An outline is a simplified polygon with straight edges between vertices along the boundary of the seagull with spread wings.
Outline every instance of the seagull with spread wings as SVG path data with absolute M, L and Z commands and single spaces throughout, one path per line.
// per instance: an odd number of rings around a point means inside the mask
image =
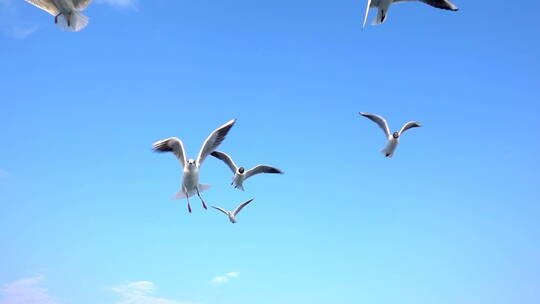
M 411 128 L 417 127 L 421 127 L 420 123 L 413 121 L 408 122 L 403 126 L 399 132 L 390 133 L 389 127 L 385 119 L 380 116 L 375 114 L 365 113 L 360 112 L 359 114 L 366 117 L 374 122 L 382 129 L 385 134 L 388 141 L 386 146 L 381 152 L 387 157 L 392 157 L 398 145 L 401 134 L 407 130 Z
M 223 152 L 217 151 L 213 151 L 211 155 L 223 161 L 231 170 L 235 174 L 232 181 L 231 185 L 234 185 L 234 187 L 243 191 L 244 191 L 243 182 L 247 179 L 255 175 L 264 173 L 279 174 L 284 174 L 280 169 L 275 168 L 268 165 L 258 165 L 251 169 L 246 171 L 244 167 L 238 167 L 234 162 L 230 156 Z
M 252 201 L 255 199 L 251 199 L 239 205 L 235 210 L 231 212 L 219 207 L 213 206 L 211 207 L 213 208 L 220 211 L 228 216 L 229 219 L 232 224 L 236 223 L 236 217 L 241 210 Z
M 189 197 L 197 194 L 201 201 L 204 208 L 208 209 L 200 193 L 208 189 L 210 185 L 199 184 L 199 170 L 205 158 L 219 146 L 235 123 L 237 120 L 231 120 L 218 128 L 210 134 L 202 146 L 200 151 L 196 160 L 192 159 L 187 159 L 183 143 L 181 140 L 175 137 L 168 138 L 157 142 L 153 144 L 153 150 L 157 152 L 172 152 L 179 161 L 183 168 L 183 175 L 181 183 L 181 188 L 173 199 L 187 198 L 188 210 L 191 214 L 192 210 L 189 201 Z
M 85 10 L 92 0 L 26 0 L 26 1 L 56 17 L 53 19 L 57 25 L 66 30 L 73 31 L 79 31 L 88 25 L 88 17 L 79 12 Z M 60 20 L 59 17 L 63 17 Z
M 389 9 L 392 4 L 401 2 L 410 1 L 417 1 L 422 2 L 436 8 L 454 11 L 460 10 L 456 6 L 448 0 L 368 0 L 368 1 L 363 24 L 363 27 L 365 27 L 367 21 L 369 10 L 372 8 L 378 8 L 378 15 L 374 20 L 372 24 L 377 25 L 382 23 L 386 20 L 386 16 Z

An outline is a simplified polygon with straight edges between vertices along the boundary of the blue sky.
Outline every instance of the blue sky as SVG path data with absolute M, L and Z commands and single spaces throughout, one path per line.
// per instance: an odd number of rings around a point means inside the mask
M 531 2 L 528 9 L 493 0 L 490 8 L 477 1 L 454 1 L 462 9 L 455 13 L 435 9 L 417 2 L 392 6 L 386 24 L 361 30 L 365 1 L 140 1 L 114 5 L 111 1 L 94 1 L 84 13 L 90 17 L 90 26 L 78 33 L 64 32 L 53 24 L 53 17 L 23 1 L 0 0 L 0 270 L 0 304 L 171 304 L 382 303 L 532 304 L 540 302 L 539 143 L 535 136 L 539 126 L 539 3 Z M 231 174 L 221 161 L 207 159 L 200 181 L 214 186 L 203 195 L 209 203 L 229 208 L 254 197 L 232 226 L 224 215 L 212 210 L 204 211 L 197 200 L 193 199 L 194 214 L 187 214 L 185 201 L 169 200 L 179 188 L 180 167 L 172 155 L 151 153 L 151 143 L 175 135 L 184 141 L 188 155 L 194 158 L 207 134 L 231 118 L 239 119 L 220 149 L 232 155 L 241 165 L 272 164 L 286 172 L 283 176 L 260 176 L 246 182 L 245 193 L 229 187 Z M 394 130 L 410 119 L 420 121 L 424 127 L 406 132 L 394 158 L 386 160 L 378 151 L 385 145 L 383 134 L 372 122 L 356 114 L 360 111 L 384 115 Z

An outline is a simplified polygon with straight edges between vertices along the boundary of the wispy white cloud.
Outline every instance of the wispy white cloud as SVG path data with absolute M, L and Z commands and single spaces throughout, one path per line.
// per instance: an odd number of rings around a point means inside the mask
M 41 286 L 45 279 L 43 276 L 37 276 L 19 280 L 6 285 L 2 288 L 0 304 L 59 304 L 59 302 L 50 296 L 48 291 L 45 287 Z
M 13 0 L 0 0 L 0 32 L 9 37 L 17 39 L 25 39 L 33 33 L 38 29 L 38 27 L 27 22 L 21 17 L 15 5 Z
M 152 296 L 154 292 L 155 288 L 154 283 L 147 281 L 140 281 L 136 282 L 133 282 L 113 288 L 113 291 L 120 295 L 122 299 L 114 304 L 194 304 L 191 302 L 182 302 L 174 300 Z
M 96 2 L 106 4 L 117 7 L 122 8 L 136 8 L 137 6 L 137 0 L 99 0 Z
M 6 27 L 5 30 L 6 33 L 13 38 L 17 39 L 21 39 L 21 40 L 26 38 L 39 29 L 38 28 L 37 26 L 22 26 L 12 25 Z
M 238 272 L 229 272 L 224 275 L 220 276 L 217 276 L 212 279 L 211 282 L 214 285 L 218 285 L 226 283 L 233 279 L 238 279 L 240 275 Z
M 0 289 L 0 304 L 62 304 L 58 300 L 50 296 L 48 289 L 44 287 L 45 277 L 43 275 L 21 279 L 11 283 L 7 284 Z M 129 283 L 115 287 L 112 290 L 119 295 L 121 299 L 113 304 L 195 304 L 192 302 L 180 301 L 153 296 L 155 289 L 154 283 L 147 281 L 138 281 Z

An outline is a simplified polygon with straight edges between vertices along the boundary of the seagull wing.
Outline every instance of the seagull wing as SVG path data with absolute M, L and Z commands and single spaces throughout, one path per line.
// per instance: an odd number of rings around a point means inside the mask
M 369 0 L 367 1 L 367 5 L 366 9 L 363 23 L 363 27 L 361 28 L 365 28 L 365 26 L 367 22 L 368 17 L 371 4 L 371 0 Z
M 52 0 L 25 0 L 29 3 L 49 13 L 54 16 L 56 16 L 59 12 L 59 11 L 56 6 Z
M 399 2 L 420 1 L 436 8 L 454 11 L 458 11 L 460 9 L 455 5 L 447 0 L 394 0 L 393 2 L 397 3 Z
M 233 215 L 236 216 L 243 208 L 254 200 L 255 199 L 251 199 L 241 204 L 234 210 Z
M 441 9 L 456 11 L 460 9 L 459 8 L 449 1 L 445 0 L 420 0 L 423 2 L 431 6 Z
M 219 211 L 220 211 L 225 214 L 228 215 L 228 212 L 222 208 L 214 206 L 210 206 L 213 208 Z
M 236 173 L 238 168 L 230 156 L 223 152 L 218 151 L 214 151 L 209 155 L 211 155 L 227 164 L 229 168 L 234 172 L 232 173 Z
M 375 114 L 365 113 L 360 112 L 359 114 L 365 117 L 366 117 L 374 122 L 382 129 L 388 139 L 390 136 L 390 131 L 388 125 L 386 121 L 383 117 L 380 116 Z
M 73 3 L 76 10 L 81 11 L 87 8 L 87 7 L 90 3 L 93 0 L 73 0 Z
M 252 176 L 263 173 L 271 173 L 278 174 L 282 174 L 284 173 L 280 170 L 276 168 L 266 165 L 259 165 L 249 170 L 245 173 L 245 179 L 247 179 L 251 177 Z
M 227 134 L 233 126 L 237 120 L 230 120 L 230 121 L 221 126 L 211 133 L 205 141 L 198 155 L 197 160 L 197 166 L 200 166 L 206 157 L 218 147 L 222 142 L 225 138 Z
M 410 128 L 421 127 L 421 124 L 417 122 L 413 121 L 410 121 L 405 124 L 399 132 L 399 136 L 400 135 Z
M 184 147 L 182 141 L 176 137 L 170 137 L 172 138 L 165 139 L 157 142 L 153 144 L 153 150 L 156 152 L 171 152 L 175 154 L 175 155 L 182 165 L 183 168 L 186 163 L 186 157 Z

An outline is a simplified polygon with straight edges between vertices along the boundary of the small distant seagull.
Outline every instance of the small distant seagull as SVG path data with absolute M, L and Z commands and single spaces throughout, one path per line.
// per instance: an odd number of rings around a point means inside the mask
M 197 160 L 191 159 L 187 159 L 182 141 L 176 137 L 172 137 L 164 140 L 159 141 L 153 144 L 153 150 L 157 152 L 173 152 L 183 167 L 183 175 L 181 184 L 181 188 L 173 199 L 187 198 L 188 210 L 191 214 L 192 210 L 189 201 L 189 197 L 198 194 L 204 208 L 208 209 L 200 193 L 210 188 L 210 185 L 199 184 L 199 173 L 200 167 L 207 156 L 219 146 L 235 123 L 237 120 L 231 120 L 218 128 L 210 134 L 204 143 L 198 155 Z
M 250 170 L 246 171 L 244 167 L 237 167 L 236 165 L 230 156 L 223 152 L 217 151 L 213 151 L 211 155 L 221 160 L 228 165 L 231 170 L 235 174 L 232 181 L 231 185 L 233 185 L 238 189 L 244 191 L 243 182 L 247 179 L 255 175 L 263 173 L 284 174 L 281 170 L 275 168 L 267 165 L 258 165 Z
M 378 8 L 378 15 L 374 20 L 372 24 L 375 25 L 382 24 L 386 20 L 386 16 L 389 9 L 392 4 L 395 3 L 407 1 L 419 1 L 440 9 L 455 11 L 460 10 L 454 4 L 447 0 L 368 0 L 367 6 L 366 10 L 363 24 L 363 28 L 365 28 L 368 16 L 369 10 L 372 8 Z
M 92 0 L 26 0 L 26 1 L 47 12 L 56 17 L 53 19 L 57 25 L 66 30 L 73 31 L 79 31 L 88 25 L 88 17 L 79 12 L 85 10 Z M 60 16 L 62 19 L 58 20 Z
M 231 223 L 236 223 L 236 217 L 241 210 L 252 201 L 255 199 L 251 199 L 239 205 L 233 212 L 227 211 L 222 208 L 213 206 L 211 207 L 213 208 L 220 211 L 228 216 Z
M 371 120 L 377 124 L 384 132 L 388 140 L 386 147 L 380 151 L 387 157 L 392 157 L 396 148 L 397 148 L 401 134 L 407 130 L 411 128 L 417 127 L 421 127 L 420 123 L 413 121 L 408 122 L 403 126 L 399 132 L 390 133 L 390 130 L 386 121 L 384 118 L 378 115 L 360 112 L 359 114 Z

